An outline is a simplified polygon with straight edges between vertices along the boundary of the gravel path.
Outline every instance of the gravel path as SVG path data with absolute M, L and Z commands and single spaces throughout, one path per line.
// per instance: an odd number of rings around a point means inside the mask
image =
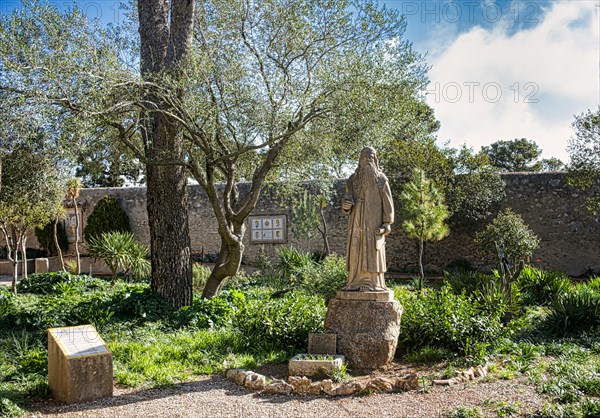
M 479 382 L 449 387 L 435 387 L 425 393 L 413 391 L 404 393 L 332 398 L 327 397 L 266 395 L 251 392 L 219 376 L 212 376 L 166 388 L 136 390 L 115 388 L 115 396 L 91 403 L 62 406 L 49 401 L 37 404 L 31 409 L 31 417 L 223 417 L 419 417 L 441 417 L 458 407 L 479 407 L 490 416 L 496 416 L 497 402 L 507 402 L 517 405 L 521 417 L 543 407 L 543 400 L 531 387 L 517 381 L 503 381 Z

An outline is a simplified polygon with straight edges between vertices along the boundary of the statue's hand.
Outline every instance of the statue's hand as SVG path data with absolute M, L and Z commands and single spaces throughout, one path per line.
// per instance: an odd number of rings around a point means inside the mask
M 383 223 L 379 229 L 379 235 L 383 235 L 384 236 L 388 235 L 391 231 L 391 225 L 387 223 Z
M 352 202 L 349 201 L 345 199 L 342 202 L 342 209 L 347 212 L 350 211 L 353 205 Z

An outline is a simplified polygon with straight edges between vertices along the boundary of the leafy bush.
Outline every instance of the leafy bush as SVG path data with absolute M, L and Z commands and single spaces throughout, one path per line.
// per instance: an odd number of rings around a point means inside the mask
M 279 258 L 279 262 L 277 272 L 278 277 L 281 283 L 284 287 L 288 285 L 296 285 L 302 283 L 312 272 L 315 263 L 314 263 L 311 252 L 304 252 L 298 249 L 293 248 L 281 247 L 278 252 Z
M 105 282 L 99 279 L 84 275 L 77 275 L 66 272 L 52 272 L 50 273 L 34 273 L 23 279 L 17 284 L 17 289 L 19 293 L 28 293 L 44 295 L 65 293 L 64 290 L 66 285 L 70 285 L 75 289 L 79 291 L 92 290 L 104 286 Z
M 54 221 L 51 221 L 42 228 L 35 228 L 35 235 L 42 249 L 46 250 L 49 256 L 54 256 L 58 255 L 54 239 Z M 60 221 L 57 225 L 57 237 L 59 245 L 62 250 L 68 250 L 68 242 L 66 234 L 63 225 Z
M 575 287 L 554 299 L 550 306 L 550 313 L 548 317 L 548 323 L 550 328 L 561 336 L 571 332 L 575 332 L 592 329 L 598 325 L 600 318 L 600 292 L 592 287 L 585 285 L 580 285 Z
M 179 326 L 186 326 L 200 329 L 221 327 L 229 323 L 235 310 L 243 304 L 245 300 L 244 295 L 240 292 L 235 290 L 231 291 L 225 290 L 219 296 L 210 299 L 194 298 L 192 306 L 184 307 L 177 311 L 175 315 L 175 324 Z
M 527 305 L 548 305 L 556 298 L 566 293 L 573 288 L 573 284 L 564 273 L 551 271 L 547 271 L 529 266 L 525 266 L 517 279 L 517 285 L 521 292 L 523 303 Z
M 528 227 L 524 222 L 520 215 L 516 214 L 509 208 L 508 208 L 498 214 L 495 219 L 476 235 L 476 240 L 485 252 L 494 256 L 498 255 L 496 244 L 500 246 L 508 263 L 512 266 L 515 266 L 521 258 L 531 256 L 532 251 L 539 245 L 539 238 Z
M 88 245 L 88 249 L 93 257 L 100 258 L 105 262 L 112 272 L 113 283 L 116 279 L 117 270 L 121 270 L 126 274 L 130 274 L 137 278 L 142 278 L 150 274 L 150 263 L 146 258 L 148 251 L 147 247 L 135 241 L 132 233 L 128 232 L 115 232 L 102 233 L 99 237 L 91 238 Z
M 454 293 L 459 294 L 464 292 L 466 295 L 470 295 L 477 290 L 481 288 L 483 284 L 493 279 L 493 275 L 486 274 L 476 271 L 459 268 L 454 268 L 445 271 L 444 274 L 445 283 L 451 286 Z
M 243 337 L 246 345 L 254 349 L 264 351 L 281 349 L 290 351 L 297 348 L 306 347 L 309 332 L 322 332 L 324 318 L 326 310 L 323 298 L 308 295 L 300 291 L 293 291 L 277 299 L 255 298 L 246 302 L 239 310 L 235 316 L 233 326 L 239 330 Z
M 198 293 L 202 292 L 211 273 L 210 269 L 204 266 L 199 263 L 194 263 L 192 267 L 192 285 L 194 293 Z
M 100 237 L 103 233 L 114 232 L 131 232 L 131 229 L 128 216 L 114 197 L 108 196 L 104 196 L 96 205 L 87 220 L 84 230 L 84 239 L 88 242 L 95 238 Z
M 343 287 L 347 282 L 346 259 L 335 254 L 328 256 L 320 263 L 314 264 L 310 273 L 306 275 L 302 287 L 310 293 L 319 295 L 327 300 L 335 297 L 335 292 Z
M 14 295 L 6 288 L 2 286 L 0 289 L 0 318 L 4 317 L 12 308 L 14 304 Z
M 400 347 L 409 347 L 414 350 L 427 346 L 431 346 L 445 348 L 454 352 L 468 353 L 474 345 L 495 342 L 501 335 L 503 328 L 501 320 L 501 312 L 487 311 L 482 310 L 472 299 L 463 294 L 453 294 L 451 286 L 445 285 L 440 291 L 430 290 L 422 295 L 418 295 L 401 288 L 396 288 L 396 297 L 404 307 L 400 337 Z

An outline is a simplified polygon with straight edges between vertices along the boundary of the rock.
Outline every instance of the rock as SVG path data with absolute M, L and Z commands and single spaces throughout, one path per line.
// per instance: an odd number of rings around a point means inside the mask
M 287 395 L 291 394 L 293 390 L 293 386 L 282 380 L 273 380 L 270 384 L 265 386 L 263 390 L 264 393 L 275 394 L 282 394 Z
M 454 378 L 450 378 L 452 379 L 437 380 L 433 380 L 432 383 L 436 385 L 447 386 L 453 385 L 453 384 L 457 383 L 456 379 Z
M 239 370 L 237 374 L 235 375 L 234 380 L 236 384 L 240 385 L 244 385 L 244 383 L 246 379 L 249 374 L 253 373 L 254 372 L 243 370 Z
M 364 390 L 365 386 L 363 383 L 355 381 L 348 381 L 350 382 L 345 382 L 335 389 L 335 395 L 350 395 L 358 393 Z
M 249 374 L 248 374 L 244 382 L 244 386 L 252 390 L 261 390 L 265 387 L 266 383 L 266 377 L 263 375 L 256 373 L 251 373 Z
M 487 367 L 485 366 L 477 366 L 475 369 L 475 376 L 478 377 L 482 378 L 488 375 Z
M 309 395 L 320 395 L 322 390 L 322 382 L 320 381 L 318 382 L 312 382 L 310 386 L 307 393 Z
M 391 392 L 394 386 L 392 380 L 382 377 L 377 377 L 367 382 L 366 387 L 367 390 L 371 390 L 375 392 Z
M 306 377 L 289 376 L 288 380 L 289 384 L 293 387 L 293 391 L 298 394 L 303 395 L 309 393 L 311 387 L 312 381 Z
M 380 301 L 332 299 L 329 303 L 325 323 L 326 330 L 337 333 L 337 352 L 345 355 L 349 366 L 360 369 L 377 369 L 390 363 L 395 355 L 400 327 L 402 308 L 398 301 Z
M 336 350 L 337 336 L 333 333 L 308 333 L 308 354 L 325 354 L 336 355 Z
M 335 396 L 335 391 L 337 387 L 334 387 L 332 380 L 328 379 L 321 381 L 321 388 L 323 392 L 327 395 L 331 396 Z
M 240 371 L 246 371 L 242 369 L 228 369 L 226 373 L 226 378 L 229 380 L 235 381 L 236 376 L 237 376 Z
M 416 390 L 420 388 L 419 382 L 418 375 L 414 373 L 403 377 L 398 377 L 394 379 L 393 384 L 395 390 L 404 391 Z

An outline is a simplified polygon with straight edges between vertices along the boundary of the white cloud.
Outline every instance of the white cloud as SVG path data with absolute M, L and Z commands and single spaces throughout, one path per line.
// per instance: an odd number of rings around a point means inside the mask
M 506 25 L 498 24 L 491 30 L 476 27 L 461 35 L 448 47 L 441 51 L 432 51 L 428 101 L 434 108 L 442 126 L 438 136 L 441 143 L 450 140 L 452 145 L 457 146 L 464 143 L 478 150 L 480 146 L 499 140 L 525 137 L 538 143 L 544 151 L 543 157 L 555 156 L 567 161 L 566 142 L 572 134 L 571 125 L 574 114 L 579 114 L 590 108 L 596 108 L 600 101 L 599 70 L 600 46 L 600 9 L 595 1 L 558 1 L 553 3 L 536 27 L 507 35 Z

